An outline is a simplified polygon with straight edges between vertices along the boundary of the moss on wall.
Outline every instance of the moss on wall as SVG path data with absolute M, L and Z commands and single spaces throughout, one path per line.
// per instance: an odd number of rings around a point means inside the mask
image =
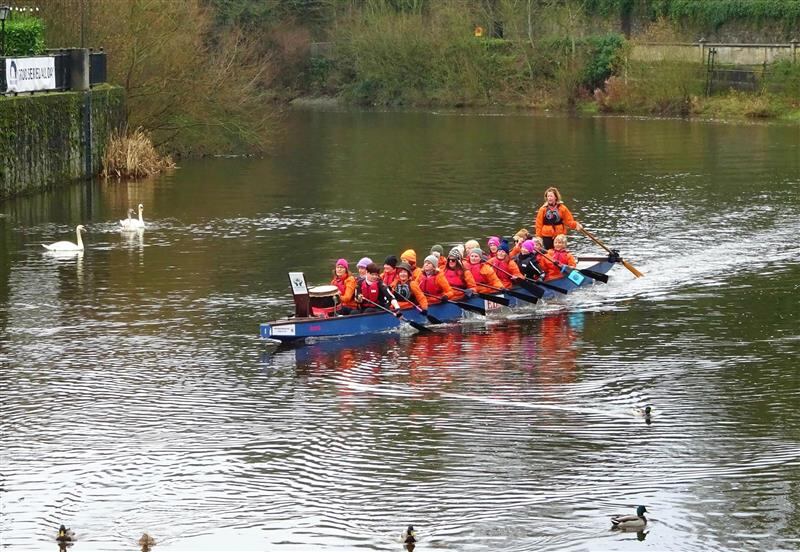
M 124 125 L 124 90 L 119 87 L 103 85 L 86 92 L 58 92 L 0 98 L 0 199 L 40 190 L 56 184 L 91 176 L 98 172 L 109 132 Z M 86 169 L 86 134 L 83 116 L 89 104 L 91 113 L 91 175 Z

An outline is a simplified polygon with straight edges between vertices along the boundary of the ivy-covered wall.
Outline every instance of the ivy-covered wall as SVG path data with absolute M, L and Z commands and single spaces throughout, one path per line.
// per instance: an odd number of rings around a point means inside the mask
M 59 92 L 0 98 L 0 200 L 11 196 L 38 191 L 56 184 L 89 177 L 99 172 L 108 137 L 113 129 L 123 127 L 125 120 L 124 91 L 121 87 L 101 85 L 88 92 Z M 87 172 L 86 139 L 91 139 L 91 175 Z M 84 114 L 89 103 L 91 115 L 90 125 L 86 125 Z M 86 132 L 87 127 L 91 128 L 89 137 Z

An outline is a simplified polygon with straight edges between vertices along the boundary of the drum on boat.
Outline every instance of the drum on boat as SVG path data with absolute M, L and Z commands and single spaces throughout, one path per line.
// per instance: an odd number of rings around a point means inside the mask
M 333 285 L 322 285 L 309 288 L 308 290 L 310 301 L 310 305 L 313 309 L 315 307 L 320 309 L 327 308 L 334 308 L 339 302 L 339 290 L 337 286 Z

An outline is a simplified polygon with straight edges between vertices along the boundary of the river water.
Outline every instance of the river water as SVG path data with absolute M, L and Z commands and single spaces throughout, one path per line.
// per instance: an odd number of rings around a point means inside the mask
M 150 181 L 72 186 L 0 204 L 0 478 L 0 547 L 11 550 L 56 550 L 55 531 L 63 522 L 78 534 L 74 552 L 132 550 L 144 530 L 157 539 L 157 550 L 401 550 L 399 532 L 412 523 L 421 537 L 417 550 L 795 550 L 800 548 L 800 348 L 797 311 L 800 288 L 800 129 L 796 126 L 450 112 L 300 112 L 290 115 L 280 147 L 266 159 L 216 159 L 183 163 L 179 170 Z M 258 324 L 291 312 L 286 270 L 303 270 L 311 283 L 326 283 L 334 259 L 382 258 L 413 246 L 421 256 L 433 245 L 510 233 L 530 222 L 546 186 L 558 185 L 576 217 L 647 275 L 638 280 L 619 265 L 607 284 L 499 318 L 440 328 L 432 335 L 399 334 L 325 341 L 280 351 L 258 339 Z M 76 223 L 86 224 L 86 252 L 79 256 L 52 257 L 39 244 L 73 238 Z M 650 510 L 648 528 L 638 533 L 610 532 L 610 515 L 633 512 L 640 503 Z M 141 202 L 147 230 L 124 236 L 115 222 Z M 576 253 L 596 255 L 602 250 L 575 234 L 570 245 Z M 637 407 L 653 405 L 650 420 L 637 416 Z

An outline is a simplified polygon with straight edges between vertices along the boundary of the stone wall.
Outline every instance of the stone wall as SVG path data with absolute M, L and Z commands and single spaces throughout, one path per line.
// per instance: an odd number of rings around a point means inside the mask
M 35 192 L 57 184 L 91 177 L 99 172 L 108 137 L 112 129 L 121 128 L 125 121 L 124 91 L 121 87 L 101 85 L 87 92 L 58 92 L 0 98 L 0 200 L 16 195 Z

